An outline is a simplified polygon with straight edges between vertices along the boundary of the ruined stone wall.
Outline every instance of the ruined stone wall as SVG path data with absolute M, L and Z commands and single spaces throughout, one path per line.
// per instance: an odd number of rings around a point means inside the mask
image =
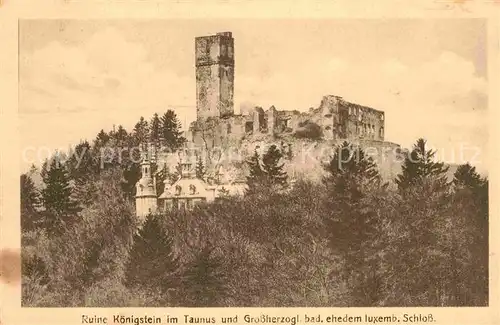
M 345 111 L 348 117 L 346 125 L 346 139 L 363 139 L 384 141 L 384 123 L 385 125 L 384 117 L 385 119 L 384 112 L 367 107 L 343 101 L 341 103 L 341 109 Z
M 254 137 L 264 135 L 280 137 L 291 135 L 296 131 L 303 127 L 305 123 L 312 122 L 320 126 L 324 140 L 345 140 L 354 141 L 358 139 L 384 141 L 384 112 L 348 102 L 337 96 L 324 96 L 318 108 L 306 112 L 277 110 L 273 105 L 266 112 L 260 107 L 256 107 L 247 115 L 229 115 L 223 118 L 217 117 L 210 117 L 206 120 L 198 121 L 194 123 L 187 134 L 189 139 L 196 144 L 208 148 L 226 146 L 228 141 L 236 144 L 245 137 Z
M 232 145 L 237 146 L 242 140 L 248 132 L 246 132 L 246 122 L 252 122 L 252 116 L 233 115 L 223 118 L 212 118 L 202 121 L 196 121 L 192 123 L 187 133 L 188 141 L 198 147 L 209 149 L 216 147 L 227 147 Z
M 231 35 L 231 33 L 219 33 L 220 47 L 219 65 L 220 81 L 220 94 L 219 109 L 221 117 L 230 116 L 234 114 L 234 105 L 233 101 L 234 93 L 234 40 Z
M 343 137 L 340 118 L 339 115 L 339 105 L 340 97 L 329 95 L 331 96 L 324 96 L 318 108 L 311 111 L 310 114 L 312 117 L 312 121 L 320 126 L 323 132 L 323 137 L 327 140 L 333 140 Z
M 305 122 L 309 116 L 301 114 L 299 111 L 279 111 L 276 113 L 277 117 L 277 121 L 275 122 L 276 128 L 275 133 L 279 134 L 282 133 L 290 133 L 294 131 L 299 127 L 301 122 Z

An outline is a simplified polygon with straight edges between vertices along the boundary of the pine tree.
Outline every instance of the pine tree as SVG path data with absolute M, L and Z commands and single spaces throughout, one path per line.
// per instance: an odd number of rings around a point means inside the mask
M 159 196 L 160 195 L 162 194 L 165 188 L 165 181 L 167 178 L 167 173 L 166 166 L 164 166 L 160 169 L 158 168 L 160 167 L 155 164 L 154 163 L 154 168 L 156 175 L 156 192 Z
M 358 201 L 362 196 L 367 187 L 380 185 L 381 179 L 376 165 L 371 158 L 365 156 L 364 152 L 361 148 L 357 148 L 345 141 L 336 151 L 330 162 L 325 168 L 328 173 L 327 178 L 323 181 L 328 187 L 332 195 L 345 197 L 353 202 Z
M 74 180 L 78 183 L 86 182 L 85 180 L 88 176 L 96 171 L 96 164 L 92 155 L 91 145 L 86 141 L 82 141 L 75 147 L 67 163 L 68 171 L 70 178 Z
M 20 178 L 21 206 L 21 227 L 23 231 L 28 231 L 33 229 L 39 226 L 40 216 L 38 211 L 40 204 L 40 194 L 33 181 L 28 174 L 22 174 Z
M 457 249 L 455 245 L 457 242 L 456 233 L 450 230 L 450 224 L 463 224 L 458 218 L 454 218 L 450 213 L 453 202 L 447 177 L 448 168 L 439 162 L 434 162 L 435 152 L 426 148 L 426 140 L 418 139 L 412 150 L 403 162 L 401 174 L 396 179 L 400 196 L 397 219 L 392 220 L 395 230 L 392 246 L 391 258 L 387 261 L 388 265 L 396 265 L 393 269 L 396 274 L 404 272 L 408 275 L 393 282 L 395 286 L 390 290 L 402 292 L 412 300 L 413 305 L 439 306 L 448 298 L 447 283 L 456 278 L 455 274 L 449 274 L 449 270 L 457 271 L 455 254 Z
M 259 186 L 261 184 L 264 177 L 264 173 L 261 166 L 260 161 L 260 157 L 257 151 L 254 151 L 254 153 L 247 162 L 249 169 L 249 176 L 247 176 L 247 183 L 248 187 L 247 194 L 251 194 L 256 193 Z
M 158 290 L 164 294 L 169 290 L 178 286 L 176 273 L 179 267 L 178 259 L 174 256 L 173 249 L 173 240 L 162 228 L 160 222 L 160 216 L 154 215 L 149 215 L 143 225 L 134 237 L 134 243 L 131 250 L 126 272 L 126 282 L 129 287 L 140 287 L 149 289 L 156 292 Z
M 44 222 L 47 229 L 50 233 L 59 233 L 63 231 L 65 226 L 69 223 L 76 220 L 77 215 L 80 210 L 78 204 L 72 197 L 72 189 L 69 182 L 68 174 L 64 165 L 57 155 L 51 161 L 50 166 L 43 175 L 43 180 L 46 186 L 42 191 L 43 204 L 46 210 L 44 216 Z
M 446 186 L 446 172 L 448 171 L 448 167 L 444 167 L 444 163 L 433 161 L 436 151 L 426 149 L 426 140 L 419 138 L 410 153 L 406 156 L 402 165 L 402 173 L 397 176 L 396 183 L 400 191 L 403 191 L 411 187 L 416 184 L 422 184 L 423 180 L 429 177 L 437 177 L 436 181 L 438 181 L 442 186 Z
M 157 113 L 155 113 L 150 123 L 150 139 L 149 139 L 151 142 L 156 143 L 159 141 L 160 137 L 161 127 L 161 123 L 159 117 Z
M 282 153 L 275 145 L 271 145 L 268 150 L 263 156 L 262 161 L 262 170 L 266 178 L 266 182 L 273 187 L 277 187 L 279 189 L 285 188 L 287 185 L 287 175 L 284 169 L 284 165 L 279 162 L 283 157 Z
M 134 199 L 136 192 L 136 188 L 135 186 L 141 176 L 141 172 L 140 167 L 141 157 L 139 148 L 144 146 L 148 142 L 149 127 L 147 121 L 141 116 L 140 120 L 136 124 L 130 139 L 131 145 L 128 151 L 127 160 L 122 164 L 123 172 L 123 178 L 121 182 L 122 189 L 127 197 L 130 199 Z
M 110 139 L 109 135 L 108 135 L 102 128 L 99 133 L 97 135 L 95 140 L 95 144 L 94 144 L 96 148 L 100 148 L 106 145 Z
M 225 277 L 221 270 L 222 263 L 218 258 L 214 256 L 214 248 L 210 245 L 206 245 L 201 251 L 197 253 L 193 261 L 188 266 L 183 278 L 185 297 L 187 305 L 191 307 L 216 307 L 220 302 L 219 297 L 225 297 L 227 292 L 225 284 Z
M 385 185 L 381 184 L 381 179 L 376 166 L 372 159 L 366 156 L 363 150 L 344 142 L 336 151 L 329 164 L 324 167 L 328 175 L 322 180 L 327 190 L 327 198 L 325 202 L 324 213 L 325 217 L 324 221 L 331 248 L 342 258 L 344 265 L 340 275 L 347 284 L 349 291 L 350 305 L 367 306 L 376 304 L 379 294 L 378 283 L 374 266 L 377 262 L 375 253 L 377 249 L 376 241 L 379 236 L 378 229 L 378 221 L 373 210 L 374 198 L 385 195 L 376 193 L 385 191 Z
M 133 132 L 134 141 L 135 145 L 139 145 L 147 142 L 148 140 L 149 129 L 148 124 L 144 117 L 141 116 L 139 121 L 135 124 Z
M 204 179 L 206 172 L 205 167 L 201 158 L 202 157 L 198 157 L 197 160 L 195 168 L 196 178 L 200 179 Z
M 455 172 L 453 181 L 454 189 L 451 205 L 452 209 L 449 219 L 450 227 L 443 236 L 448 238 L 445 248 L 452 267 L 448 290 L 452 306 L 488 305 L 488 260 L 489 252 L 488 241 L 489 237 L 488 182 L 486 178 L 482 178 L 473 166 L 468 163 L 459 166 Z
M 121 125 L 119 125 L 117 130 L 113 135 L 114 140 L 116 141 L 116 145 L 121 148 L 126 147 L 128 143 L 128 134 L 124 127 Z
M 475 167 L 472 166 L 468 163 L 457 166 L 459 167 L 457 169 L 454 174 L 453 183 L 455 187 L 462 188 L 468 188 L 474 190 L 479 188 L 484 185 L 485 181 L 477 172 Z
M 182 136 L 182 132 L 180 130 L 181 126 L 177 116 L 174 111 L 169 109 L 161 118 L 161 132 L 166 145 L 173 151 L 174 151 L 181 147 L 185 140 Z
M 141 177 L 141 171 L 139 163 L 133 162 L 126 166 L 123 170 L 123 178 L 121 183 L 122 189 L 126 196 L 130 199 L 134 199 L 136 192 L 136 188 L 135 186 Z

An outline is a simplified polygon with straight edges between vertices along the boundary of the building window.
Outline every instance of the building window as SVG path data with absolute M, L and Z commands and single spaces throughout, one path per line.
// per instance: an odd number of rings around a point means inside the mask
M 247 133 L 251 133 L 253 130 L 253 122 L 246 122 L 245 125 L 245 132 Z

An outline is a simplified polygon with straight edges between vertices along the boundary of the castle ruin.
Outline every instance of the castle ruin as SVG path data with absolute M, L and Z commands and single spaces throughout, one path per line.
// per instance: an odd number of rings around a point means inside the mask
M 265 110 L 261 107 L 243 111 L 238 114 L 234 113 L 235 52 L 234 41 L 231 32 L 223 32 L 211 36 L 195 37 L 196 106 L 197 114 L 196 118 L 185 132 L 188 147 L 209 151 L 215 148 L 240 148 L 252 146 L 251 152 L 259 147 L 261 143 L 279 143 L 282 150 L 288 148 L 291 157 L 293 155 L 291 147 L 296 139 L 310 136 L 312 140 L 330 147 L 344 140 L 361 145 L 399 147 L 398 145 L 384 141 L 385 123 L 385 116 L 383 111 L 349 102 L 338 96 L 332 95 L 323 96 L 317 108 L 310 108 L 308 112 L 280 110 L 272 106 Z M 137 184 L 137 193 L 136 200 L 137 214 L 143 216 L 153 211 L 169 209 L 173 207 L 192 207 L 194 202 L 214 200 L 217 196 L 217 187 L 232 190 L 232 194 L 242 194 L 244 183 L 242 176 L 226 180 L 225 184 L 218 182 L 214 183 L 208 180 L 198 180 L 189 170 L 185 170 L 174 184 L 165 184 L 165 192 L 160 194 L 155 191 L 155 175 L 151 175 L 151 164 L 155 164 L 161 169 L 172 165 L 172 154 L 162 154 L 160 148 L 153 145 L 149 150 L 142 163 L 142 178 Z M 177 164 L 183 161 L 184 168 L 192 168 L 194 162 L 185 163 L 191 158 L 178 154 Z M 209 168 L 218 169 L 220 165 L 207 163 Z M 316 131 L 312 136 L 306 133 L 312 130 Z M 389 165 L 388 170 L 395 169 Z M 307 166 L 310 170 L 316 167 Z
M 234 88 L 234 40 L 230 31 L 210 36 L 199 37 L 195 38 L 196 50 L 196 69 L 197 119 L 191 124 L 187 133 L 187 139 L 196 145 L 207 148 L 220 147 L 232 142 L 236 143 L 244 137 L 261 134 L 276 136 L 287 134 L 293 134 L 309 123 L 313 123 L 319 126 L 323 138 L 327 140 L 336 140 L 340 139 L 353 140 L 365 139 L 369 140 L 384 141 L 384 112 L 379 110 L 349 102 L 338 96 L 330 95 L 324 96 L 318 108 L 312 108 L 307 112 L 279 110 L 272 106 L 266 110 L 260 107 L 256 107 L 250 111 L 244 111 L 239 114 L 234 114 L 233 100 Z

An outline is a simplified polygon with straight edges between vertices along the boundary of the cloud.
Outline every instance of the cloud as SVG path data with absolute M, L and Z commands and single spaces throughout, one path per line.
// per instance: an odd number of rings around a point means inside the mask
M 287 74 L 277 71 L 266 79 L 244 78 L 236 87 L 240 99 L 249 100 L 265 107 L 274 105 L 279 109 L 297 109 L 303 111 L 312 106 L 317 106 L 323 95 L 330 94 L 339 95 L 350 101 L 386 111 L 386 139 L 409 147 L 420 137 L 425 137 L 430 145 L 442 151 L 454 151 L 463 146 L 474 146 L 480 149 L 485 160 L 487 156 L 487 85 L 485 78 L 477 77 L 473 63 L 451 52 L 442 52 L 439 56 L 432 60 L 418 64 L 409 65 L 396 58 L 376 63 L 350 62 L 332 57 L 325 66 L 311 61 L 300 67 L 293 67 Z
M 22 53 L 20 60 L 20 104 L 22 143 L 26 146 L 60 148 L 76 142 L 80 139 L 93 137 L 100 128 L 109 129 L 114 124 L 122 124 L 130 129 L 142 114 L 148 119 L 154 112 L 162 112 L 173 106 L 183 107 L 193 105 L 194 101 L 194 81 L 187 77 L 181 77 L 169 70 L 156 68 L 148 59 L 148 53 L 143 44 L 130 42 L 117 30 L 109 28 L 95 34 L 82 44 L 74 47 L 54 41 L 31 53 Z M 178 114 L 182 122 L 189 120 L 195 109 L 185 110 L 179 109 Z

